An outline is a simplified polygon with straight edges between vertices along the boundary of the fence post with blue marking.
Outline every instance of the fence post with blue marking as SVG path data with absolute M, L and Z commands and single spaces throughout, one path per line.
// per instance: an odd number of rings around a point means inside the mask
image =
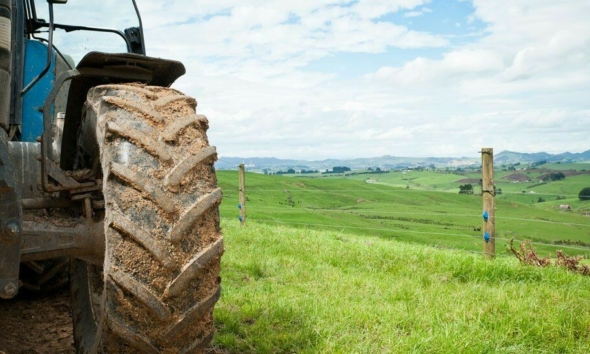
M 495 258 L 495 192 L 493 176 L 494 176 L 493 165 L 493 148 L 483 148 L 480 152 L 482 155 L 482 186 L 483 212 L 482 217 L 483 221 L 483 225 L 482 229 L 483 233 L 483 253 L 486 258 L 491 259 Z

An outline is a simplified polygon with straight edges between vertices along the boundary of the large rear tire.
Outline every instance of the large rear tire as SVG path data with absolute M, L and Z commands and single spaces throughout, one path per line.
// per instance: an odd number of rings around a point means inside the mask
M 212 315 L 214 305 L 220 296 L 220 258 L 223 251 L 223 240 L 220 233 L 218 208 L 221 198 L 213 165 L 216 158 L 215 148 L 209 146 L 206 131 L 208 124 L 206 118 L 195 113 L 196 101 L 172 89 L 137 85 L 105 85 L 89 90 L 80 136 L 77 168 L 86 168 L 103 175 L 104 215 L 106 250 L 104 266 L 100 267 L 76 259 L 72 264 L 71 282 L 75 345 L 78 353 L 185 353 L 202 352 L 212 338 L 214 330 Z

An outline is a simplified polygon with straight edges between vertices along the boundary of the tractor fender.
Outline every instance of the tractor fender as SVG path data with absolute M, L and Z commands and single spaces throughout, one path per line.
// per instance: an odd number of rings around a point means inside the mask
M 115 54 L 96 52 L 90 52 L 80 61 L 75 70 L 71 71 L 67 79 L 71 82 L 68 95 L 63 132 L 62 145 L 60 159 L 60 167 L 64 170 L 72 170 L 77 141 L 77 135 L 80 125 L 84 104 L 88 92 L 91 88 L 99 85 L 138 82 L 154 86 L 169 87 L 174 81 L 185 73 L 185 67 L 181 62 L 167 59 L 149 57 L 131 53 Z M 56 81 L 56 86 L 61 86 L 65 82 Z
M 111 80 L 118 81 L 125 78 L 125 74 L 137 70 L 142 70 L 150 74 L 143 83 L 155 86 L 169 87 L 176 79 L 185 74 L 186 71 L 184 65 L 178 61 L 159 58 L 155 58 L 137 54 L 127 53 L 116 54 L 97 52 L 90 52 L 84 56 L 77 66 L 77 70 L 82 71 L 89 69 L 96 70 L 95 74 Z

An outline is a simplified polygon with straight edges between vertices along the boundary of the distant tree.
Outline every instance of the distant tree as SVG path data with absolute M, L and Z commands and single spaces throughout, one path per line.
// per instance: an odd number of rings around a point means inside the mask
M 561 172 L 551 173 L 550 177 L 552 181 L 556 181 L 565 179 L 567 177 Z
M 288 174 L 293 174 L 297 172 L 293 169 L 291 168 L 290 167 L 287 171 Z
M 561 172 L 555 172 L 551 173 L 541 176 L 541 181 L 557 181 L 565 179 L 567 177 Z
M 539 197 L 537 201 L 537 203 L 540 203 L 545 202 L 545 199 L 541 197 Z
M 495 184 L 494 186 L 494 194 L 497 195 L 501 195 L 503 193 L 501 188 L 497 188 Z
M 343 173 L 352 170 L 348 167 L 344 166 L 336 166 L 331 170 L 335 173 Z
M 467 184 L 459 186 L 460 189 L 459 194 L 473 194 L 473 186 L 470 184 Z
M 580 191 L 578 196 L 581 201 L 586 201 L 590 200 L 590 187 L 585 187 L 587 188 L 584 188 Z
M 377 167 L 375 171 L 377 172 L 381 172 L 381 171 L 380 167 Z
M 534 162 L 530 165 L 532 166 L 535 167 L 533 166 L 538 166 L 546 164 L 547 162 L 546 160 L 542 160 L 540 161 Z

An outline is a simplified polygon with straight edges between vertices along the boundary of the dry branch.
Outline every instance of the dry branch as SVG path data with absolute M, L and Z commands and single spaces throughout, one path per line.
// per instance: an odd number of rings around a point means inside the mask
M 530 240 L 526 240 L 520 243 L 519 247 L 520 251 L 514 248 L 514 239 L 511 239 L 508 250 L 515 255 L 518 260 L 523 264 L 541 267 L 546 267 L 551 265 L 551 259 L 549 254 L 547 257 L 541 258 L 537 255 Z M 557 258 L 553 264 L 555 267 L 563 267 L 570 271 L 583 275 L 590 276 L 590 266 L 581 264 L 580 263 L 584 256 L 566 256 L 561 249 L 556 252 Z

